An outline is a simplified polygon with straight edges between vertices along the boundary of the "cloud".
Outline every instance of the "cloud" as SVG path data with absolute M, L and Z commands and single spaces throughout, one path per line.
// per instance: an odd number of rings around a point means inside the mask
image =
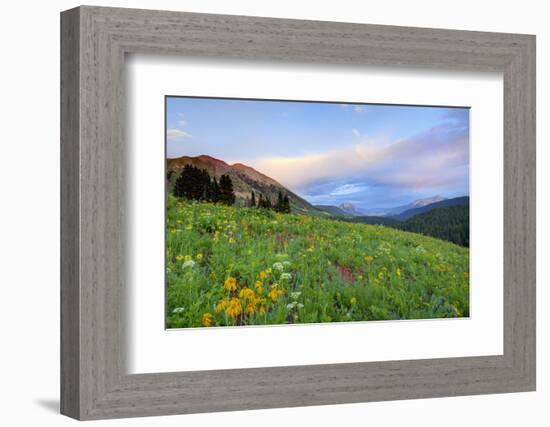
M 353 135 L 358 138 L 362 137 L 361 136 L 360 131 L 354 128 L 352 130 Z
M 346 184 L 339 186 L 332 190 L 329 194 L 331 196 L 338 196 L 349 195 L 359 193 L 364 191 L 368 188 L 367 187 L 363 185 L 353 184 Z
M 187 138 L 191 138 L 191 136 L 189 133 L 179 129 L 175 128 L 171 128 L 166 130 L 166 136 L 168 141 L 181 140 Z
M 334 144 L 341 148 L 319 153 L 307 153 L 301 156 L 260 158 L 250 163 L 254 167 L 300 193 L 309 194 L 311 188 L 321 182 L 332 184 L 325 188 L 326 194 L 341 195 L 364 191 L 370 187 L 383 187 L 418 192 L 431 189 L 452 187 L 467 189 L 469 172 L 469 158 L 468 129 L 452 121 L 445 122 L 413 137 L 391 141 L 380 139 L 363 138 L 356 144 Z

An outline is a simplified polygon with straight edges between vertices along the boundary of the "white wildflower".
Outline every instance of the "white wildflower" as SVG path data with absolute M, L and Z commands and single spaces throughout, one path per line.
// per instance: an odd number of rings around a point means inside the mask
M 280 280 L 290 280 L 292 277 L 290 273 L 282 273 L 280 278 L 282 279 Z
M 284 270 L 284 267 L 282 263 L 281 262 L 277 262 L 273 264 L 273 269 L 276 270 L 280 271 Z
M 296 292 L 291 292 L 291 294 L 290 295 L 293 300 L 297 300 L 301 294 L 302 293 L 298 291 Z
M 177 307 L 173 309 L 174 310 L 171 312 L 175 314 L 184 312 L 185 308 L 183 307 Z
M 304 307 L 305 306 L 301 303 L 296 302 L 298 301 L 294 301 L 286 305 L 286 307 L 288 310 L 292 310 L 296 308 L 300 309 Z
M 182 266 L 183 269 L 186 269 L 187 267 L 192 268 L 196 265 L 195 261 L 192 260 L 188 260 L 184 262 Z

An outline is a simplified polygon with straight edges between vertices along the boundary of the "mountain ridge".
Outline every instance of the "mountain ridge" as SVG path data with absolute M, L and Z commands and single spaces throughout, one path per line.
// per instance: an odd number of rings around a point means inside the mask
M 438 208 L 454 206 L 459 206 L 469 204 L 469 196 L 463 196 L 449 199 L 444 199 L 430 204 L 407 210 L 397 215 L 392 215 L 389 217 L 404 221 L 417 215 L 428 212 L 434 209 Z
M 447 198 L 439 195 L 429 197 L 425 198 L 417 199 L 412 202 L 407 204 L 390 207 L 382 208 L 373 208 L 367 209 L 362 212 L 362 215 L 371 216 L 395 216 L 400 214 L 408 210 L 417 208 L 429 205 L 440 201 L 447 200 Z
M 235 196 L 239 205 L 245 206 L 253 190 L 257 201 L 260 194 L 271 199 L 272 203 L 276 203 L 279 191 L 284 195 L 288 195 L 292 211 L 296 213 L 300 213 L 318 216 L 326 216 L 327 214 L 317 209 L 308 202 L 284 186 L 274 179 L 258 171 L 252 167 L 242 163 L 229 164 L 226 162 L 208 155 L 193 156 L 183 156 L 176 158 L 168 158 L 166 164 L 167 172 L 175 176 L 187 165 L 191 165 L 199 168 L 207 170 L 209 174 L 219 180 L 222 175 L 229 175 L 233 183 Z M 169 179 L 169 186 L 172 184 Z

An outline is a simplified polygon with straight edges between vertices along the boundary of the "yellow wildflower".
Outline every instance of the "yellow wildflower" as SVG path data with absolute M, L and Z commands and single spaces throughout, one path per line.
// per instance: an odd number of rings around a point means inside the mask
M 353 307 L 357 302 L 357 301 L 356 297 L 352 297 L 350 300 L 350 303 Z
M 269 274 L 265 271 L 261 271 L 259 274 L 260 279 L 265 279 L 268 275 Z
M 184 258 L 185 262 L 186 261 L 192 260 L 192 256 L 190 255 L 185 255 Z
M 228 306 L 225 311 L 226 314 L 231 317 L 236 317 L 240 315 L 242 310 L 240 300 L 237 298 L 232 298 L 229 302 Z
M 255 283 L 255 287 L 258 293 L 262 293 L 263 291 L 263 283 L 260 281 L 256 281 Z
M 373 261 L 374 259 L 374 257 L 369 255 L 365 255 L 367 256 L 364 256 L 364 260 L 369 263 Z
M 177 255 L 176 258 L 176 260 L 181 261 L 185 258 L 184 257 L 183 255 Z
M 245 309 L 245 314 L 250 315 L 254 314 L 256 310 L 255 305 L 251 303 L 248 303 Z
M 225 280 L 224 284 L 224 288 L 228 291 L 232 291 L 236 290 L 236 288 L 237 282 L 235 278 L 229 277 Z
M 251 300 L 255 297 L 255 294 L 253 290 L 249 288 L 245 287 L 240 290 L 239 295 L 240 298 Z
M 231 244 L 234 244 L 236 242 L 234 238 L 232 236 L 229 240 L 230 245 Z
M 203 255 L 202 253 L 198 253 L 196 256 L 196 258 L 198 261 L 202 260 L 203 256 Z
M 268 293 L 268 297 L 272 299 L 272 301 L 276 301 L 278 297 L 278 293 L 277 290 L 273 289 Z
M 397 277 L 401 277 L 401 272 L 400 268 L 397 268 L 396 273 Z
M 274 288 L 276 289 L 272 289 L 268 294 L 268 296 L 274 303 L 283 293 L 284 295 L 284 290 Z
M 213 315 L 209 313 L 204 313 L 202 317 L 202 326 L 207 327 L 211 326 L 213 321 Z
M 218 313 L 224 310 L 228 307 L 229 303 L 229 300 L 225 299 L 221 299 L 216 305 L 215 309 Z

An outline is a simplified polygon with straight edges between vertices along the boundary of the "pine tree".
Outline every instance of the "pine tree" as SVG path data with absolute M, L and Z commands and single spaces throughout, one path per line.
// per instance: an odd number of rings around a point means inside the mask
M 260 192 L 259 199 L 257 206 L 259 208 L 263 208 L 265 207 L 264 205 L 264 201 L 263 196 Z
M 191 165 L 186 165 L 181 172 L 177 178 L 174 185 L 174 196 L 178 197 L 182 197 L 190 199 L 193 199 L 194 170 L 194 169 Z
M 220 190 L 219 185 L 216 178 L 214 177 L 212 181 L 211 200 L 212 202 L 216 203 L 219 201 L 220 197 Z
M 291 213 L 290 203 L 289 200 L 288 195 L 285 195 L 283 199 L 282 207 L 283 206 L 282 212 L 287 213 Z
M 220 189 L 220 201 L 227 205 L 233 205 L 235 202 L 235 196 L 233 188 L 233 184 L 231 178 L 225 174 L 220 177 L 220 181 L 219 185 Z
M 199 195 L 199 200 L 210 200 L 211 198 L 210 191 L 211 193 L 211 181 L 209 173 L 206 169 L 203 169 L 198 172 L 199 188 L 200 186 Z
M 277 203 L 276 201 L 275 210 L 277 212 L 284 212 L 283 199 L 283 197 L 281 191 L 279 191 L 278 194 Z
M 251 207 L 256 207 L 256 202 L 255 195 L 254 191 L 251 191 L 250 206 Z

